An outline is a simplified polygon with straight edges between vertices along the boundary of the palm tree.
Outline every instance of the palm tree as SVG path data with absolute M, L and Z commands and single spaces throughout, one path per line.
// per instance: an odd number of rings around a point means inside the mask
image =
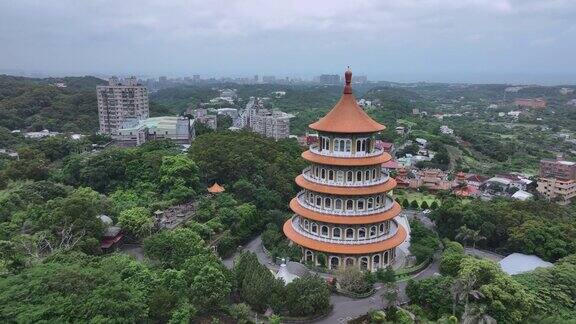
M 477 242 L 481 241 L 486 240 L 486 237 L 480 234 L 480 230 L 476 230 L 475 232 L 474 229 L 471 233 L 471 235 L 470 239 L 472 240 L 473 244 L 473 248 L 475 248 Z
M 455 237 L 456 240 L 462 242 L 463 245 L 466 246 L 466 242 L 468 242 L 473 236 L 473 232 L 475 231 L 466 227 L 468 226 L 464 225 L 459 228 Z

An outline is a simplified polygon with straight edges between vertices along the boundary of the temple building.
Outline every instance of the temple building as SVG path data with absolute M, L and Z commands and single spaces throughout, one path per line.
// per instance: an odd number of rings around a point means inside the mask
M 345 86 L 341 99 L 329 113 L 318 121 L 309 126 L 319 134 L 319 142 L 311 145 L 301 156 L 311 164 L 296 179 L 296 183 L 303 189 L 289 204 L 295 215 L 284 224 L 283 229 L 287 237 L 295 244 L 302 248 L 304 261 L 318 264 L 324 261 L 329 269 L 335 269 L 341 266 L 358 266 L 362 269 L 373 271 L 392 264 L 395 260 L 397 247 L 407 239 L 407 229 L 397 221 L 401 210 L 401 206 L 386 194 L 396 186 L 396 182 L 381 165 L 390 160 L 391 156 L 376 146 L 376 134 L 386 128 L 367 115 L 358 105 L 352 93 L 351 81 L 353 75 L 349 69 L 345 74 Z

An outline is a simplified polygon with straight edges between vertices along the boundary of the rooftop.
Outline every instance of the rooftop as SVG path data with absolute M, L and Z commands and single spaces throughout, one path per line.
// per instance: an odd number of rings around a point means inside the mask
M 503 271 L 511 275 L 523 273 L 532 271 L 539 267 L 549 267 L 553 265 L 552 263 L 543 260 L 537 256 L 533 255 L 527 255 L 519 253 L 513 253 L 500 261 L 499 263 Z
M 308 126 L 311 128 L 318 131 L 338 133 L 371 133 L 384 130 L 385 126 L 380 124 L 372 119 L 358 104 L 352 92 L 351 82 L 352 78 L 352 73 L 349 69 L 345 74 L 346 84 L 344 88 L 343 94 L 339 101 L 330 112 L 318 121 Z
M 209 192 L 213 194 L 220 193 L 225 191 L 224 187 L 220 186 L 216 181 L 212 186 L 207 189 L 208 191 Z

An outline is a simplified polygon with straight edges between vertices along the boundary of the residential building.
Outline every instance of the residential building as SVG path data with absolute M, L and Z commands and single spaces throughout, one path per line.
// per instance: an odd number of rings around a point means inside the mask
M 519 98 L 514 101 L 514 105 L 518 107 L 525 108 L 542 109 L 546 108 L 546 102 L 543 98 L 527 99 L 521 98 Z
M 539 179 L 537 186 L 537 191 L 548 199 L 558 199 L 560 203 L 569 203 L 576 195 L 576 162 L 567 161 L 559 159 L 545 159 L 540 161 Z
M 375 145 L 376 134 L 386 128 L 367 115 L 358 105 L 352 93 L 352 73 L 348 70 L 345 75 L 345 85 L 342 98 L 327 115 L 308 126 L 319 133 L 319 143 L 313 145 L 301 156 L 311 164 L 296 179 L 296 184 L 303 189 L 289 204 L 295 215 L 284 223 L 283 231 L 291 242 L 302 249 L 303 261 L 318 264 L 326 259 L 328 268 L 333 270 L 343 267 L 358 267 L 363 270 L 374 271 L 391 266 L 397 261 L 397 249 L 408 239 L 408 230 L 401 215 L 401 206 L 387 194 L 397 185 L 380 166 L 391 158 Z
M 194 131 L 189 119 L 184 117 L 178 117 L 167 116 L 163 117 L 157 117 L 141 120 L 133 117 L 126 119 L 121 128 L 111 135 L 118 145 L 125 147 L 138 146 L 149 140 L 162 139 L 169 139 L 178 144 L 189 144 L 194 136 Z
M 115 77 L 109 78 L 109 85 L 101 86 L 97 86 L 97 98 L 99 118 L 100 133 L 111 135 L 117 132 L 127 118 L 134 118 L 142 120 L 149 118 L 149 110 L 148 91 L 146 87 L 138 83 L 135 77 L 128 78 L 121 81 Z
M 239 127 L 243 127 L 251 129 L 252 131 L 277 140 L 284 138 L 288 138 L 290 134 L 290 119 L 293 118 L 293 115 L 278 111 L 272 111 L 262 108 L 260 103 L 253 97 L 251 97 L 240 117 L 241 123 Z
M 453 129 L 452 129 L 445 125 L 443 125 L 440 127 L 440 131 L 442 134 L 451 135 L 454 133 Z
M 340 76 L 336 74 L 332 75 L 326 74 L 322 74 L 324 75 L 320 75 L 319 80 L 320 83 L 322 84 L 335 85 L 340 84 L 341 80 L 340 81 Z
M 574 89 L 570 88 L 566 88 L 564 87 L 559 90 L 560 95 L 561 94 L 564 95 L 568 95 L 574 93 Z
M 204 108 L 199 108 L 194 111 L 194 123 L 198 122 L 203 124 L 209 128 L 215 130 L 217 129 L 217 116 L 215 115 L 208 114 L 208 110 Z

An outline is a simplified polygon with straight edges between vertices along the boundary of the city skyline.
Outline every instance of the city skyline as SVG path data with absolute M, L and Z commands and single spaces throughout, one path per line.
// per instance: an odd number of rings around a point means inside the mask
M 349 64 L 357 75 L 367 75 L 370 80 L 490 83 L 561 84 L 576 83 L 576 69 L 569 64 L 576 45 L 576 3 L 567 1 L 470 0 L 402 1 L 319 2 L 310 3 L 295 1 L 278 3 L 254 1 L 241 2 L 227 1 L 213 3 L 174 1 L 123 2 L 19 1 L 0 4 L 0 25 L 2 42 L 9 45 L 0 54 L 0 73 L 54 75 L 101 75 L 184 76 L 196 74 L 218 77 L 228 76 L 239 77 L 257 74 L 308 78 L 321 74 L 340 74 Z

